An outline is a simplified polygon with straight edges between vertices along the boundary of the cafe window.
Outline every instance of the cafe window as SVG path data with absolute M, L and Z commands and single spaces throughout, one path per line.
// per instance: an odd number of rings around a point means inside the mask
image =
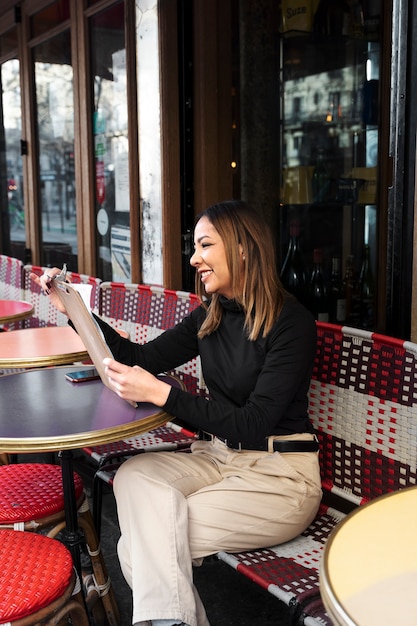
M 64 31 L 33 48 L 36 103 L 36 120 L 38 148 L 40 224 L 42 245 L 41 262 L 45 265 L 61 265 L 65 259 L 72 269 L 76 269 L 77 241 L 75 191 L 74 150 L 74 116 L 73 73 L 70 53 L 71 49 L 70 30 Z
M 2 234 L 2 248 L 6 252 L 24 261 L 25 239 L 25 221 L 23 187 L 23 177 L 21 147 L 20 141 L 22 132 L 21 123 L 20 62 L 14 58 L 2 63 L 0 67 L 1 92 L 2 94 L 0 107 L 1 117 L 0 128 L 1 142 L 5 149 L 0 153 L 0 172 L 1 190 L 0 194 L 2 210 L 1 222 Z
M 6 148 L 0 154 L 0 253 L 10 254 L 37 265 L 61 266 L 64 261 L 70 270 L 97 276 L 103 280 L 163 284 L 171 248 L 180 253 L 180 231 L 166 224 L 178 210 L 179 198 L 168 179 L 162 181 L 161 115 L 160 94 L 161 89 L 159 4 L 157 0 L 24 0 L 4 15 L 0 8 L 0 140 Z M 165 142 L 172 146 L 171 133 L 176 138 L 178 118 L 174 107 L 170 107 L 170 132 L 164 135 Z M 170 4 L 170 19 L 165 18 L 165 25 L 172 24 L 176 13 Z M 171 58 L 177 47 L 173 41 L 169 54 Z
M 0 151 L 0 205 L 1 209 L 0 232 L 1 252 L 15 256 L 24 260 L 25 250 L 25 221 L 23 187 L 23 174 L 21 150 L 21 137 L 22 133 L 21 110 L 20 63 L 18 59 L 18 38 L 16 26 L 11 24 L 9 18 L 9 23 L 4 23 L 4 30 L 0 35 L 0 145 L 4 147 Z
M 93 121 L 95 177 L 96 229 L 98 275 L 103 279 L 124 282 L 129 282 L 131 277 L 130 220 L 129 159 L 126 54 L 124 19 L 124 3 L 120 2 L 90 18 L 89 25 L 94 104 Z

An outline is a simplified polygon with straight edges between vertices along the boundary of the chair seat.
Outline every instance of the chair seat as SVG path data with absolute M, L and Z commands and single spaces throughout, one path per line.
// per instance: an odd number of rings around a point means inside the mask
M 62 483 L 62 471 L 60 466 L 40 463 L 20 463 L 0 466 L 0 525 L 11 524 L 19 522 L 28 522 L 34 519 L 41 519 L 62 512 L 64 508 L 64 497 Z M 83 494 L 83 483 L 79 475 L 74 472 L 74 479 L 76 499 L 78 500 Z
M 293 623 L 304 623 L 310 626 L 332 626 L 332 622 L 326 612 L 321 600 L 319 582 L 319 569 L 325 544 L 334 527 L 344 518 L 346 514 L 322 503 L 315 519 L 308 528 L 295 539 L 273 547 L 232 554 L 221 551 L 217 554 L 218 558 L 257 584 L 289 606 L 293 616 Z M 304 621 L 299 619 L 304 610 L 308 616 Z
M 0 532 L 0 624 L 12 622 L 30 615 L 48 606 L 63 594 L 69 585 L 73 574 L 73 564 L 70 552 L 63 544 L 56 540 L 32 533 L 3 529 Z
M 99 466 L 113 458 L 124 456 L 129 456 L 138 452 L 176 449 L 190 445 L 197 438 L 197 434 L 189 431 L 182 427 L 169 421 L 167 424 L 156 428 L 137 436 L 105 444 L 83 448 L 83 451 L 93 459 Z

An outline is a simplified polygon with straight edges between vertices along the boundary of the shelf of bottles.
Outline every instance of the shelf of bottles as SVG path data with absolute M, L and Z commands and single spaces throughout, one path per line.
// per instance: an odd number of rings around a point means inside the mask
M 280 38 L 281 54 L 281 160 L 282 168 L 280 214 L 281 279 L 287 289 L 295 294 L 314 314 L 316 319 L 370 329 L 376 328 L 377 250 L 377 202 L 380 45 L 378 3 L 347 2 L 336 0 L 308 3 L 304 0 L 282 0 L 283 15 L 306 18 L 305 13 L 296 9 L 307 4 L 312 12 L 310 23 L 303 22 L 305 30 L 296 30 L 289 19 L 283 21 Z

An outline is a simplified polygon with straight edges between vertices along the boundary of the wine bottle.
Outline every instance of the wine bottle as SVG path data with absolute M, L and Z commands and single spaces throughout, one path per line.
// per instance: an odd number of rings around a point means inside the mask
M 346 320 L 346 296 L 340 269 L 340 258 L 336 256 L 332 258 L 332 268 L 329 293 L 329 320 L 333 323 L 343 324 Z
M 314 249 L 313 256 L 313 269 L 309 286 L 310 304 L 310 308 L 316 320 L 324 322 L 329 322 L 329 310 L 328 295 L 323 272 L 323 254 L 321 249 Z
M 306 278 L 305 265 L 300 243 L 300 224 L 298 220 L 292 220 L 290 224 L 290 238 L 288 248 L 284 262 L 282 266 L 280 277 L 284 287 L 298 299 L 301 303 L 305 304 L 306 296 Z
M 358 281 L 354 266 L 354 260 L 352 255 L 349 255 L 346 260 L 345 272 L 343 282 L 345 292 L 346 306 L 346 322 L 352 326 L 358 326 L 360 321 Z
M 370 254 L 370 247 L 366 244 L 364 248 L 363 260 L 361 269 L 359 282 L 360 298 L 360 323 L 362 328 L 367 329 L 373 329 L 375 322 L 375 282 L 371 267 Z
M 325 202 L 328 200 L 330 180 L 325 161 L 323 148 L 319 148 L 315 167 L 313 171 L 312 183 L 313 197 L 314 202 L 321 203 Z

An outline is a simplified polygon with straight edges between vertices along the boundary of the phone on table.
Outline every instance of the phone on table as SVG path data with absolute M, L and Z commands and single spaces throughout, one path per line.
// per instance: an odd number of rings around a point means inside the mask
M 70 372 L 65 374 L 65 378 L 70 381 L 76 383 L 84 382 L 89 381 L 96 380 L 100 378 L 98 371 L 94 368 L 90 369 Z

